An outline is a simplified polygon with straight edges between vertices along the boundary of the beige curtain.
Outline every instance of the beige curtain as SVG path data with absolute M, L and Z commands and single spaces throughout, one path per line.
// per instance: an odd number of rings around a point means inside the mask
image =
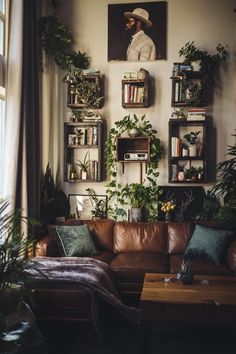
M 45 172 L 48 162 L 52 170 L 52 174 L 55 180 L 57 180 L 59 175 L 60 161 L 63 161 L 63 157 L 60 153 L 60 149 L 63 142 L 63 119 L 61 122 L 63 104 L 62 99 L 62 93 L 60 89 L 61 85 L 61 71 L 55 63 L 53 59 L 48 56 L 43 56 L 42 88 L 42 138 L 41 142 L 42 160 L 42 173 Z M 54 11 L 51 5 L 51 0 L 42 0 L 42 16 L 51 16 Z
M 60 74 L 59 69 L 56 65 L 51 58 L 44 58 L 44 62 L 42 78 L 42 142 L 41 140 L 42 148 L 42 169 L 44 173 L 49 162 L 55 180 L 59 172 L 60 154 L 60 146 L 59 142 L 63 140 L 63 135 L 61 138 L 60 130 L 60 118 L 61 114 L 60 103 L 61 102 L 59 89 L 60 87 Z
M 25 130 L 25 126 L 21 127 L 21 117 L 22 83 L 23 51 L 23 0 L 10 0 L 9 15 L 9 34 L 7 71 L 6 86 L 6 111 L 5 134 L 5 141 L 4 145 L 5 153 L 5 159 L 3 189 L 3 197 L 11 199 L 12 203 L 12 208 L 15 209 L 17 177 L 18 153 L 20 141 L 19 130 L 21 129 Z M 26 199 L 27 201 L 27 193 L 25 183 L 25 164 L 22 170 L 22 185 L 21 187 L 24 192 L 25 199 L 22 204 L 23 208 L 27 208 Z

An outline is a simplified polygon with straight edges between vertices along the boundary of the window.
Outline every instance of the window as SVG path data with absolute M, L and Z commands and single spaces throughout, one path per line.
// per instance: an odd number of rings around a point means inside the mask
M 4 168 L 2 168 L 4 165 L 4 131 L 5 103 L 5 76 L 6 48 L 6 32 L 7 34 L 6 27 L 6 1 L 8 0 L 0 0 L 0 167 L 1 165 L 0 172 L 0 197 L 2 196 L 3 188 L 3 178 Z

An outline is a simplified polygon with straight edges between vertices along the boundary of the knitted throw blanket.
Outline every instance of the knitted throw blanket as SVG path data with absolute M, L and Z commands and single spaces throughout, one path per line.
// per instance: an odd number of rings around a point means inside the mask
M 140 320 L 140 312 L 138 309 L 124 305 L 120 300 L 118 291 L 110 267 L 104 262 L 87 257 L 36 257 L 27 261 L 24 272 L 26 278 L 25 283 L 31 288 L 43 287 L 65 289 L 71 288 L 86 289 L 90 295 L 93 326 L 97 334 L 99 339 L 102 339 L 103 333 L 99 316 L 98 305 L 96 299 L 100 297 L 108 303 L 115 309 L 128 319 L 134 323 L 139 324 Z

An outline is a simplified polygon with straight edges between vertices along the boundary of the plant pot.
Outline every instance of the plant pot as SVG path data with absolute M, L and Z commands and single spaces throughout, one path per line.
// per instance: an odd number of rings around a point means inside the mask
M 142 209 L 140 208 L 131 208 L 130 216 L 131 222 L 137 222 L 142 221 Z
M 87 178 L 87 172 L 85 171 L 81 171 L 81 178 L 82 180 L 86 180 Z
M 190 145 L 188 149 L 189 151 L 189 157 L 196 157 L 197 155 L 197 146 L 195 145 Z
M 192 64 L 193 71 L 199 71 L 201 67 L 201 61 L 199 60 L 195 60 L 197 61 L 192 61 L 191 65 Z
M 193 280 L 193 275 L 191 272 L 186 274 L 177 273 L 177 279 L 181 281 L 184 285 L 191 284 Z
M 178 174 L 178 180 L 180 181 L 184 181 L 185 179 L 185 172 L 183 171 L 179 171 Z
M 141 133 L 139 129 L 137 128 L 133 128 L 128 130 L 128 135 L 131 137 L 136 137 L 141 135 Z

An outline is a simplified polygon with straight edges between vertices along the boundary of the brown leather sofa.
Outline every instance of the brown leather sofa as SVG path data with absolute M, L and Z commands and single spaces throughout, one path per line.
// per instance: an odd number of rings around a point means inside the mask
M 109 264 L 114 274 L 115 279 L 123 301 L 128 304 L 134 306 L 138 306 L 142 288 L 144 276 L 146 272 L 161 273 L 177 273 L 179 269 L 183 254 L 191 235 L 193 225 L 189 222 L 179 223 L 150 222 L 146 223 L 142 222 L 138 223 L 130 222 L 116 222 L 107 219 L 105 220 L 91 220 L 87 221 L 69 220 L 66 224 L 76 224 L 87 223 L 96 244 L 100 251 L 99 255 L 93 257 Z M 54 319 L 79 320 L 88 318 L 90 309 L 89 298 L 84 290 L 63 289 L 35 288 L 34 295 L 37 315 L 41 318 Z M 223 263 L 219 266 L 212 263 L 203 261 L 192 261 L 192 271 L 196 274 L 212 274 L 229 275 L 236 274 L 236 240 L 231 242 L 224 257 Z M 41 256 L 58 257 L 59 255 L 57 244 L 53 238 L 48 235 L 38 242 L 36 249 L 36 256 Z M 208 226 L 216 225 L 207 223 Z

